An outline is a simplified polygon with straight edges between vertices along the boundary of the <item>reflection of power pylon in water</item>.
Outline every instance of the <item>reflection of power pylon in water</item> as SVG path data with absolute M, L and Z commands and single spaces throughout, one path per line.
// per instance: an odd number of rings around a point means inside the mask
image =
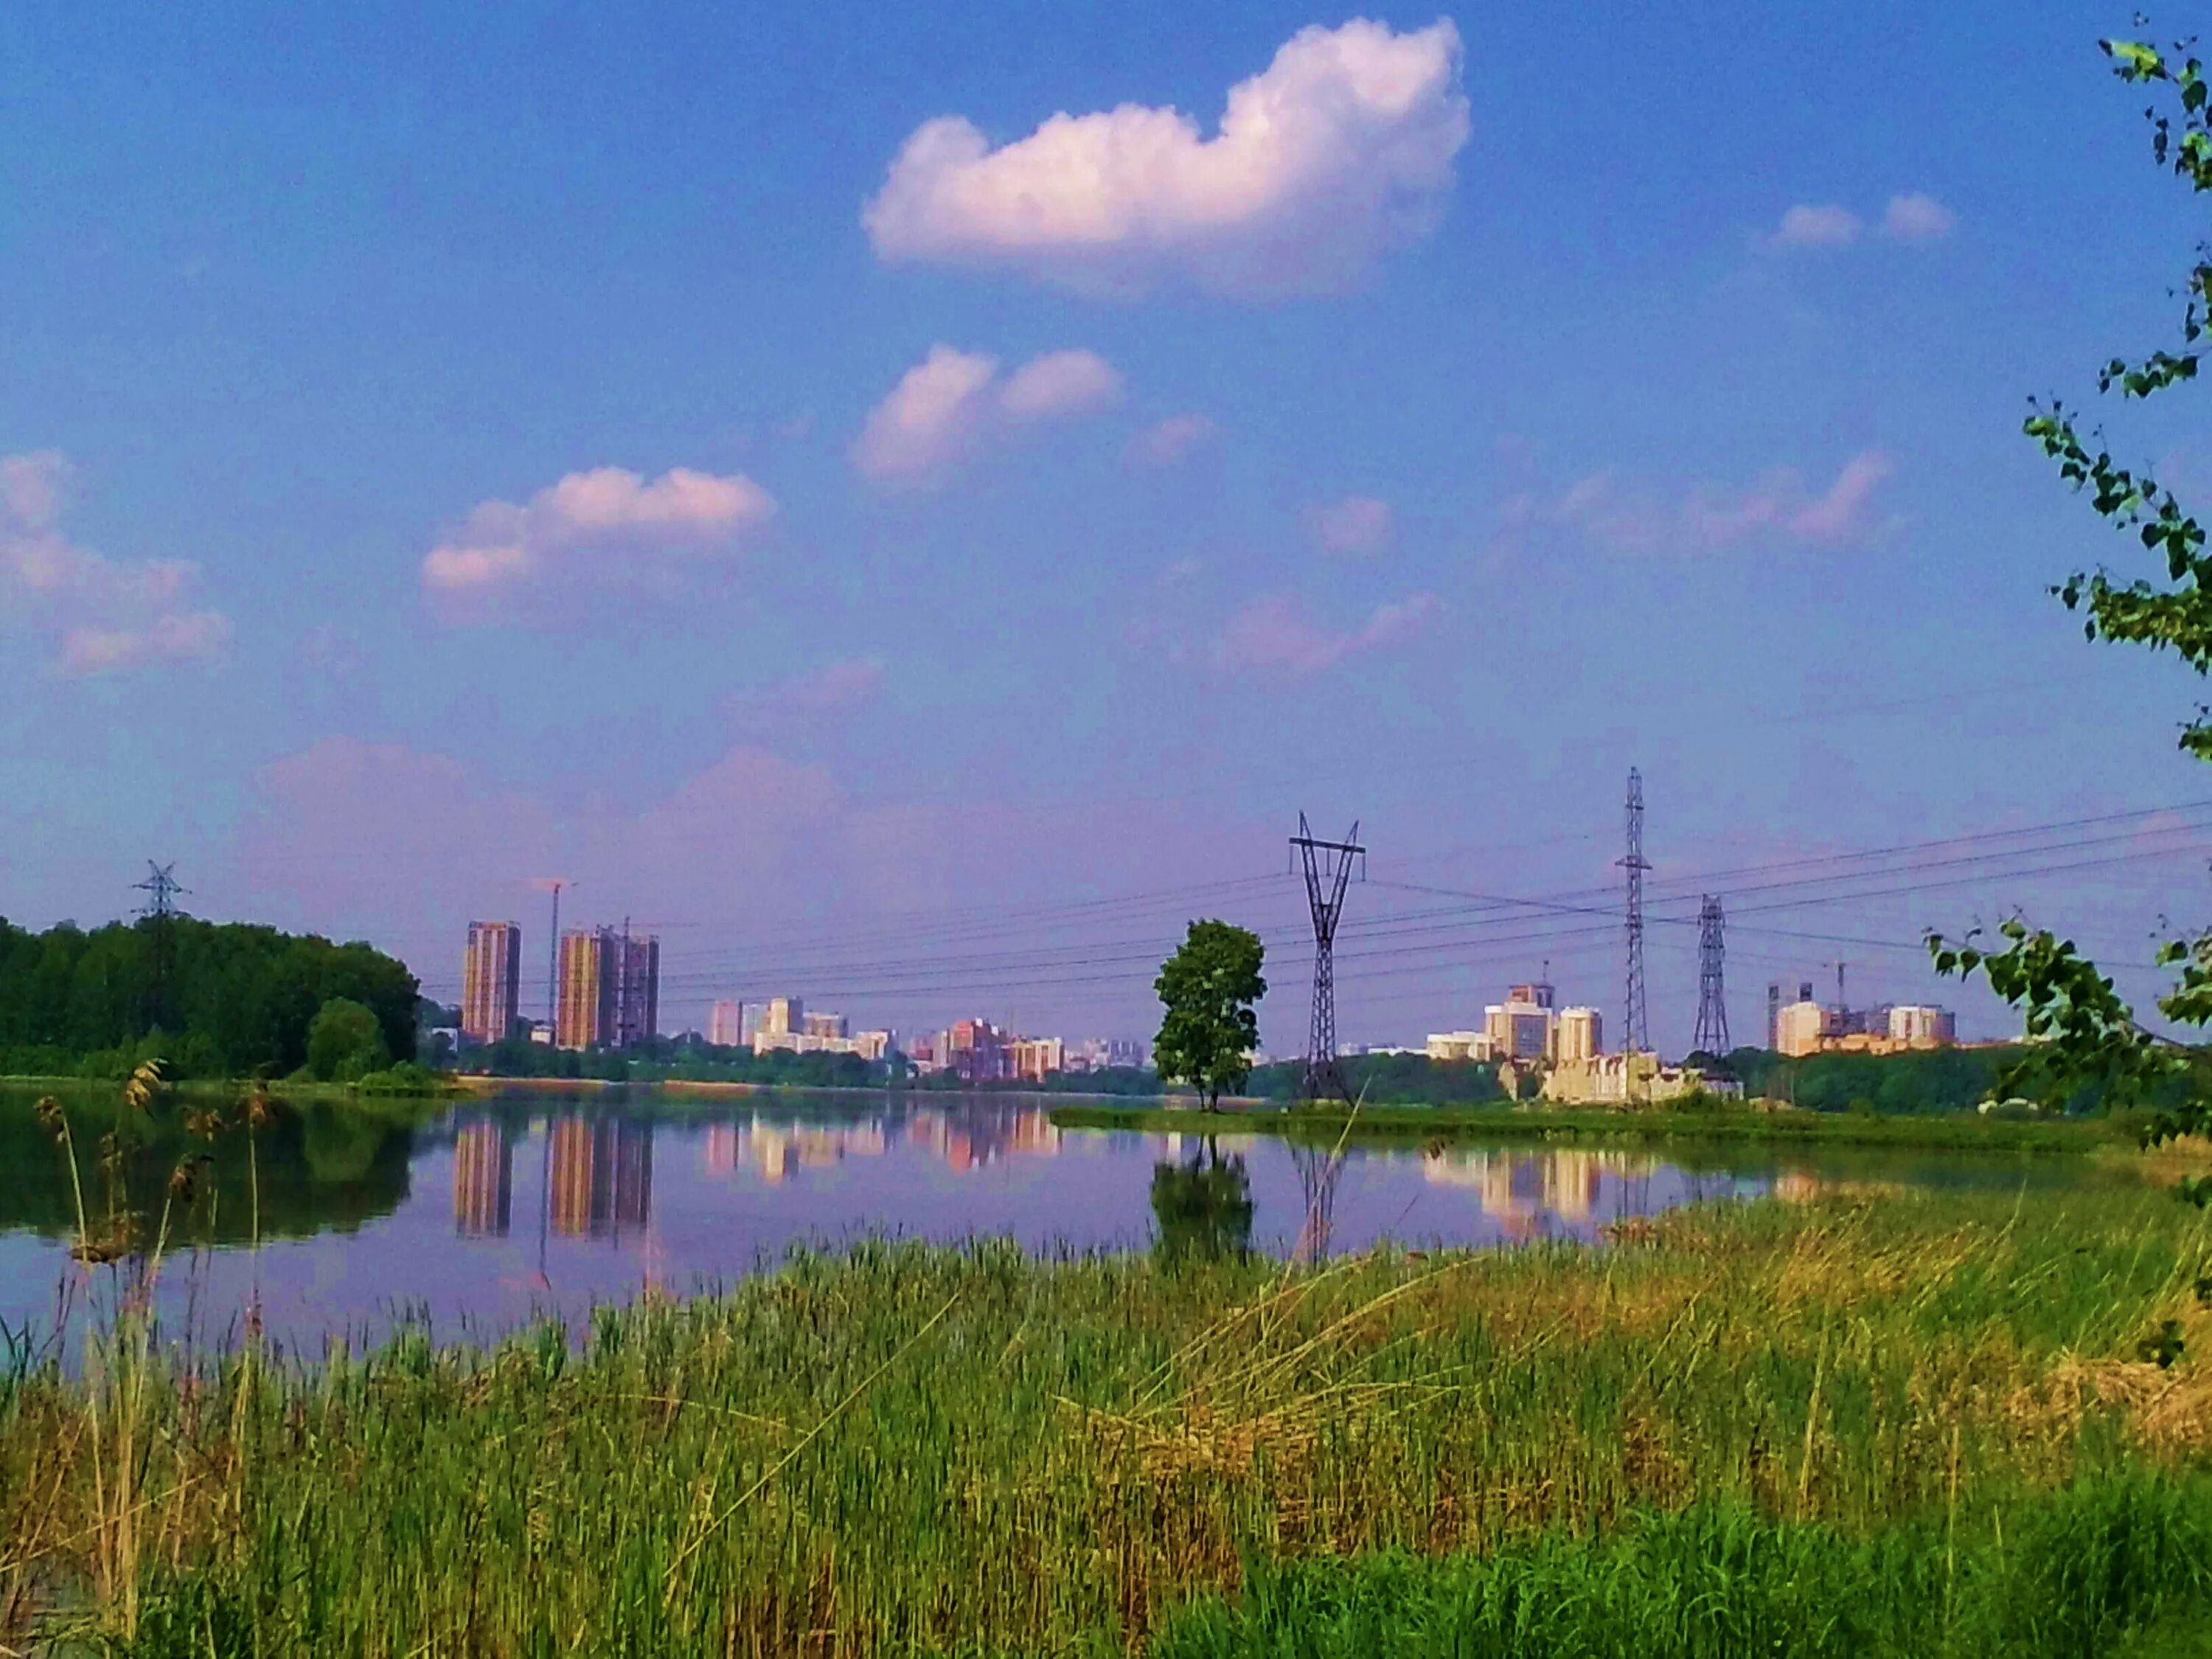
M 1327 1259 L 1333 1225 L 1334 1200 L 1343 1165 L 1342 1147 L 1325 1148 L 1317 1145 L 1293 1144 L 1290 1146 L 1290 1155 L 1299 1174 L 1304 1202 L 1303 1225 L 1292 1250 L 1293 1260 L 1303 1264 L 1315 1264 Z

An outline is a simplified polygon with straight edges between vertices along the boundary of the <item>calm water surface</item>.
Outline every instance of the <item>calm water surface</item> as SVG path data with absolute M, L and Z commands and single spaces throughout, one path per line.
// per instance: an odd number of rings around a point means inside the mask
M 161 1297 L 167 1327 L 218 1341 L 234 1330 L 258 1283 L 265 1329 L 289 1346 L 319 1353 L 331 1332 L 379 1338 L 398 1319 L 426 1321 L 438 1338 L 493 1334 L 550 1312 L 574 1320 L 595 1303 L 626 1300 L 649 1288 L 680 1294 L 775 1265 L 791 1246 L 889 1234 L 944 1241 L 1008 1235 L 1031 1249 L 1147 1249 L 1158 1235 L 1157 1172 L 1212 1160 L 1241 1166 L 1251 1204 L 1250 1243 L 1272 1253 L 1360 1250 L 1375 1242 L 1476 1246 L 1599 1236 L 1606 1224 L 1700 1200 L 1812 1189 L 1828 1179 L 1872 1178 L 1923 1183 L 2066 1182 L 2064 1163 L 1735 1151 L 1696 1166 L 1640 1152 L 1545 1149 L 1467 1141 L 1347 1152 L 1315 1226 L 1318 1158 L 1267 1137 L 1197 1137 L 1054 1129 L 1045 1103 L 1006 1097 L 757 1096 L 704 1101 L 635 1090 L 585 1098 L 516 1089 L 417 1126 L 370 1121 L 344 1108 L 314 1108 L 264 1128 L 258 1143 L 261 1245 L 252 1249 L 251 1195 L 236 1136 L 218 1146 L 212 1190 L 181 1231 L 189 1249 L 165 1267 Z M 0 1109 L 0 1323 L 51 1333 L 62 1293 L 102 1293 L 67 1257 L 75 1208 L 59 1154 L 19 1101 Z M 184 1144 L 153 1148 L 128 1172 L 133 1194 L 156 1194 Z M 97 1174 L 87 1152 L 88 1200 L 98 1208 Z

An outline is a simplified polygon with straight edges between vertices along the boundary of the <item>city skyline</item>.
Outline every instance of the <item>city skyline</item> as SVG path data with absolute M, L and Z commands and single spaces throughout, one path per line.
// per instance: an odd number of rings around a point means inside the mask
M 818 994 L 884 1029 L 933 1030 L 979 1006 L 1021 1030 L 1147 1030 L 1148 973 L 1056 970 L 932 992 L 908 969 L 940 937 L 981 956 L 980 919 L 1087 903 L 1009 942 L 1079 961 L 1133 955 L 1195 913 L 1261 929 L 1276 959 L 1262 1041 L 1296 1048 L 1297 894 L 1266 885 L 1294 816 L 1361 824 L 1389 892 L 1354 893 L 1346 928 L 1418 927 L 1419 885 L 1587 905 L 1614 874 L 1620 777 L 1644 769 L 1654 881 L 2200 801 L 2172 733 L 2196 689 L 2174 663 L 2085 645 L 2045 584 L 2136 551 L 2067 496 L 2018 429 L 2028 395 L 2087 396 L 2108 356 L 2167 327 L 2164 279 L 2195 234 L 2094 45 L 2111 15 L 1971 4 L 1732 18 L 1725 77 L 1699 8 L 1626 19 L 1583 5 L 1346 19 L 1240 0 L 1199 35 L 1170 7 L 1033 18 L 986 51 L 973 9 L 903 12 L 856 53 L 838 19 L 778 0 L 738 13 L 678 3 L 645 20 L 415 17 L 404 30 L 234 7 L 193 34 L 129 2 L 13 15 L 0 89 L 22 124 L 0 434 L 0 665 L 19 693 L 0 732 L 0 836 L 15 850 L 0 910 L 33 927 L 121 908 L 117 874 L 152 854 L 191 871 L 197 912 L 375 941 L 458 1001 L 452 939 L 472 917 L 538 918 L 536 879 L 561 870 L 599 916 L 653 918 L 668 951 L 666 1024 L 702 1024 L 736 956 L 800 983 L 794 938 L 902 976 L 822 974 Z M 2141 1006 L 2160 983 L 2145 942 L 2161 915 L 2186 913 L 2212 835 L 2191 811 L 2142 822 L 2130 862 L 2051 859 L 1764 918 L 1735 998 L 1851 957 L 1875 998 L 1918 1006 L 1942 995 L 1915 942 L 2024 909 L 2084 942 Z M 1457 1028 L 1508 965 L 1493 957 L 1346 959 L 1339 1032 L 1365 1043 Z M 1649 975 L 1655 1037 L 1679 1052 L 1695 1015 L 1695 945 L 1658 919 Z M 1156 174 L 1091 167 L 1079 146 L 1139 120 L 1168 137 Z M 2179 482 L 2203 471 L 2197 438 L 2157 407 L 2125 435 Z M 2009 158 L 2021 106 L 2065 138 L 2032 174 Z M 1000 223 L 1000 190 L 1064 203 L 1074 220 Z M 1581 983 L 1604 983 L 1606 951 L 1542 943 Z M 1139 933 L 1127 895 L 1203 894 Z M 1522 73 L 1565 40 L 1584 70 L 1560 86 Z M 1961 1032 L 1990 1035 L 2001 1017 L 1981 989 L 1958 996 Z M 2002 85 L 1951 71 L 2003 40 Z M 538 1015 L 550 945 L 523 963 L 524 1007 Z M 1231 118 L 1258 98 L 1288 124 L 1261 133 Z

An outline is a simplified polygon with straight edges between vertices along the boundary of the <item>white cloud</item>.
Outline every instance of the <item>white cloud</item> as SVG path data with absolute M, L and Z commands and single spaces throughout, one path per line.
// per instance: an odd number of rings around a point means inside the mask
M 1310 508 L 1309 520 L 1315 539 L 1323 551 L 1340 555 L 1371 555 L 1382 550 L 1390 542 L 1395 528 L 1395 514 L 1388 503 L 1372 496 L 1352 495 L 1336 502 Z
M 1043 355 L 1022 366 L 1008 378 L 1001 395 L 1001 406 L 1017 419 L 1043 419 L 1096 411 L 1113 405 L 1120 398 L 1123 384 L 1119 372 L 1096 354 L 1086 349 L 1066 349 Z
M 224 654 L 234 633 L 228 619 L 219 612 L 204 611 L 159 617 L 141 629 L 80 628 L 70 630 L 63 641 L 62 665 L 67 672 L 80 675 L 97 675 L 160 664 L 212 659 Z
M 22 622 L 58 645 L 58 665 L 66 673 L 85 676 L 221 656 L 232 635 L 228 619 L 213 610 L 186 608 L 200 574 L 198 564 L 180 559 L 113 560 L 70 542 L 54 527 L 65 508 L 74 469 L 59 451 L 46 450 L 0 459 L 0 598 L 9 601 L 0 616 Z
M 74 471 L 60 450 L 48 449 L 0 459 L 0 508 L 24 529 L 33 531 L 47 529 L 59 514 Z
M 1883 233 L 1894 239 L 1909 241 L 1926 241 L 1942 239 L 1956 228 L 1956 214 L 1931 196 L 1921 192 L 1893 196 L 1887 204 L 1882 224 Z
M 1857 214 L 1839 204 L 1792 205 L 1784 215 L 1777 229 L 1755 239 L 1766 246 L 1783 248 L 1838 248 L 1857 242 L 1868 227 Z M 1908 242 L 1925 242 L 1942 239 L 1956 227 L 1956 214 L 1930 195 L 1917 192 L 1892 196 L 1878 226 L 1882 235 L 1892 240 Z
M 1786 210 L 1777 229 L 1765 239 L 1771 245 L 1785 247 L 1838 247 L 1855 242 L 1863 228 L 1861 220 L 1849 210 L 1836 204 L 1797 204 Z
M 1123 384 L 1120 373 L 1094 352 L 1073 348 L 1040 355 L 1002 378 L 997 358 L 938 343 L 919 364 L 906 372 L 890 393 L 870 412 L 849 453 L 854 465 L 866 477 L 884 484 L 922 487 L 933 484 L 990 442 L 1020 427 L 1097 412 L 1120 400 Z
M 1404 599 L 1379 605 L 1358 629 L 1334 630 L 1314 620 L 1301 602 L 1291 596 L 1274 596 L 1255 601 L 1229 619 L 1214 647 L 1215 665 L 1224 671 L 1277 671 L 1304 674 L 1327 671 L 1352 656 L 1397 641 L 1423 629 L 1442 609 L 1435 595 L 1420 592 Z
M 718 476 L 678 467 L 649 482 L 625 468 L 603 467 L 568 475 L 522 504 L 489 500 L 471 511 L 457 533 L 426 554 L 421 567 L 423 586 L 451 612 L 510 599 L 543 599 L 551 591 L 571 584 L 639 579 L 671 580 L 685 558 L 724 552 L 735 540 L 765 526 L 777 510 L 767 491 L 743 475 Z
M 791 725 L 818 723 L 852 713 L 872 702 L 879 695 L 886 676 L 885 665 L 878 658 L 841 659 L 731 698 L 730 708 L 737 720 L 745 726 L 771 732 Z
M 1509 510 L 1509 517 L 1566 525 L 1608 551 L 1663 553 L 1712 553 L 1749 544 L 1776 547 L 1832 547 L 1872 539 L 1885 528 L 1876 512 L 1878 491 L 1896 470 L 1892 457 L 1876 449 L 1850 456 L 1826 489 L 1811 491 L 1795 469 L 1777 469 L 1747 489 L 1702 485 L 1673 494 L 1626 487 L 1611 473 L 1597 473 L 1581 479 L 1549 507 L 1524 497 Z
M 1146 465 L 1162 467 L 1175 466 L 1215 437 L 1218 428 L 1209 416 L 1197 413 L 1185 413 L 1169 416 L 1138 435 L 1130 447 L 1132 458 Z
M 1356 19 L 1334 30 L 1309 26 L 1280 47 L 1267 70 L 1232 87 L 1218 133 L 1210 137 L 1178 110 L 1129 104 L 1085 115 L 1055 114 L 1027 137 L 994 149 L 976 125 L 959 115 L 928 120 L 907 139 L 862 218 L 879 258 L 1014 269 L 1084 291 L 1131 294 L 1169 277 L 1230 295 L 1334 289 L 1358 278 L 1385 248 L 1425 236 L 1437 223 L 1470 125 L 1459 82 L 1461 38 L 1449 20 L 1400 35 L 1381 22 Z

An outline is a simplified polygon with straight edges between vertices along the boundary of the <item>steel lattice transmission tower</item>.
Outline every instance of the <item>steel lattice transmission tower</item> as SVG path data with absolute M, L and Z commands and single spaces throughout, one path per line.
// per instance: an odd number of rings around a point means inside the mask
M 1365 848 L 1357 844 L 1358 821 L 1342 842 L 1315 839 L 1304 812 L 1300 813 L 1298 835 L 1289 840 L 1302 859 L 1315 936 L 1315 974 L 1310 1027 L 1303 1085 L 1304 1097 L 1310 1101 L 1335 1097 L 1351 1102 L 1337 1057 L 1333 970 L 1333 942 L 1355 858 L 1364 863 Z
M 1719 896 L 1707 895 L 1703 897 L 1699 921 L 1699 1002 L 1692 1050 L 1723 1058 L 1730 1050 L 1723 978 L 1724 941 L 1723 902 Z
M 150 967 L 148 999 L 147 1022 L 149 1029 L 166 1029 L 168 1009 L 168 982 L 171 969 L 172 925 L 176 911 L 174 899 L 188 891 L 173 878 L 174 862 L 165 866 L 149 861 L 149 878 L 133 885 L 133 890 L 148 893 L 149 896 L 141 913 L 150 923 Z
M 1618 866 L 1626 871 L 1626 1006 L 1622 1043 L 1623 1052 L 1633 1054 L 1651 1048 L 1645 988 L 1643 900 L 1644 874 L 1651 867 L 1643 855 L 1644 799 L 1640 772 L 1632 767 L 1628 775 L 1626 809 L 1626 852 Z

